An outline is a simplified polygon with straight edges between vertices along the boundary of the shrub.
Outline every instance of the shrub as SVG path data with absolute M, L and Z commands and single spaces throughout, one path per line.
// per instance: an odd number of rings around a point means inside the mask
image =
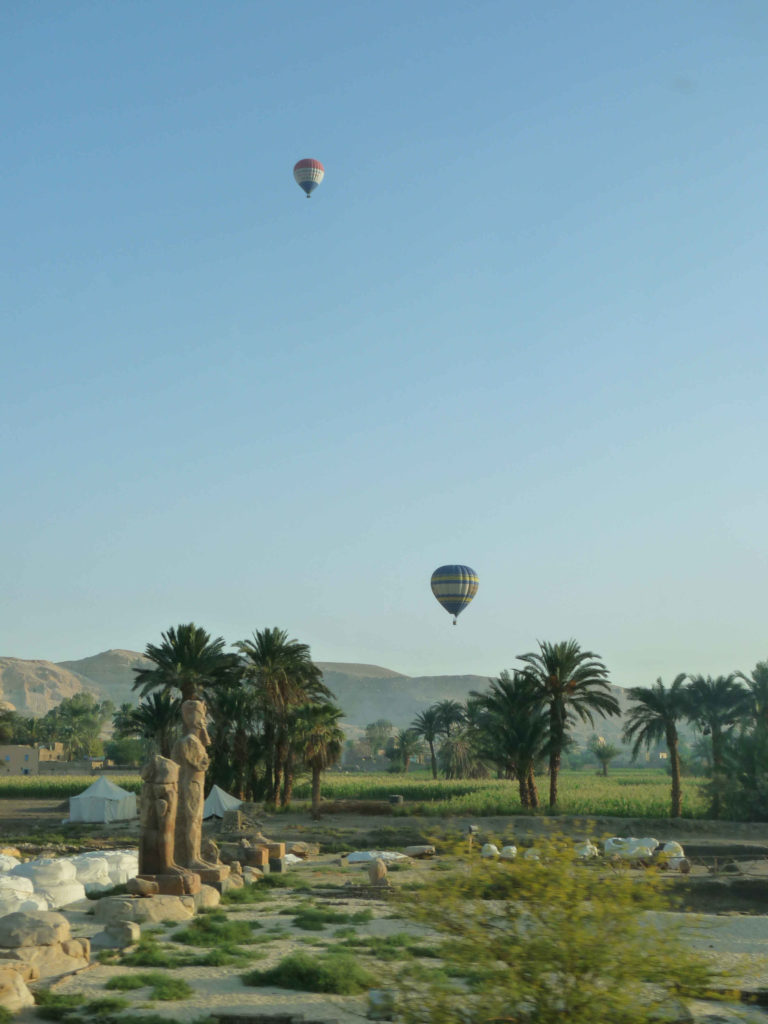
M 347 954 L 339 953 L 314 957 L 302 951 L 289 955 L 273 968 L 264 971 L 254 970 L 243 976 L 244 984 L 255 986 L 275 986 L 292 990 L 347 995 L 355 995 L 376 986 L 378 980 L 371 972 L 361 967 L 354 958 Z
M 555 838 L 537 844 L 542 859 L 492 863 L 465 860 L 453 876 L 426 882 L 420 900 L 401 899 L 403 914 L 430 927 L 443 937 L 436 950 L 444 964 L 438 975 L 401 975 L 400 1011 L 405 1024 L 454 1024 L 512 1018 L 528 1024 L 559 1024 L 564 1020 L 606 1024 L 642 1024 L 680 1018 L 679 993 L 684 990 L 705 990 L 711 983 L 710 969 L 677 938 L 671 926 L 656 926 L 642 911 L 664 907 L 657 875 L 652 871 L 638 873 L 575 862 L 570 841 Z

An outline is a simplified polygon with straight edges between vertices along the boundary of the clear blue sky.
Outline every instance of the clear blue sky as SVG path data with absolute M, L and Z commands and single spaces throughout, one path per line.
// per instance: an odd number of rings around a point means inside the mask
M 170 625 L 192 620 L 232 642 L 273 624 L 310 644 L 316 660 L 374 662 L 409 674 L 498 673 L 539 640 L 575 639 L 603 656 L 616 683 L 643 686 L 683 671 L 722 673 L 768 657 L 766 619 L 768 288 L 768 6 L 761 0 L 522 2 L 499 0 L 163 3 L 41 0 L 0 6 L 2 433 L 0 443 L 2 571 L 0 655 L 67 660 L 116 646 L 140 650 Z M 470 564 L 480 575 L 479 595 L 454 628 L 429 591 L 430 572 L 446 561 Z M 326 180 L 308 202 L 292 179 L 292 165 L 303 156 L 325 163 Z

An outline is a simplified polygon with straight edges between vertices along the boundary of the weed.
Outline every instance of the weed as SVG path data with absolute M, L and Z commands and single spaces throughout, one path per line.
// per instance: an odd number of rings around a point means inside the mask
M 383 961 L 409 960 L 416 957 L 427 958 L 439 958 L 441 954 L 438 947 L 424 945 L 424 941 L 408 933 L 398 933 L 383 937 L 370 937 L 366 938 L 356 937 L 349 938 L 340 944 L 342 948 L 354 949 L 361 953 L 374 956 Z
M 176 978 L 157 972 L 148 972 L 136 974 L 116 976 L 108 981 L 105 987 L 109 990 L 125 991 L 149 986 L 152 990 L 152 998 L 161 1001 L 171 1001 L 187 999 L 193 994 L 193 990 L 189 984 L 182 979 Z
M 354 958 L 346 954 L 331 954 L 315 957 L 300 950 L 288 956 L 273 968 L 264 971 L 254 970 L 243 976 L 244 984 L 255 986 L 266 986 L 270 985 L 293 990 L 350 995 L 354 995 L 376 986 L 377 978 L 369 971 L 361 967 Z
M 35 993 L 35 999 L 37 1011 L 37 1015 L 47 1020 L 61 1021 L 70 1013 L 85 1003 L 85 997 L 81 994 L 73 994 L 67 995 L 53 992 L 49 989 L 38 989 Z
M 294 913 L 293 925 L 303 930 L 320 931 L 328 924 L 359 924 L 369 922 L 373 917 L 373 912 L 369 909 L 355 913 L 338 912 L 323 908 L 307 907 L 298 912 L 288 911 L 288 913 Z
M 173 934 L 172 938 L 174 942 L 182 943 L 186 945 L 208 947 L 238 943 L 247 943 L 252 940 L 252 931 L 263 927 L 256 921 L 229 921 L 225 912 L 219 911 L 194 919 L 189 926 Z

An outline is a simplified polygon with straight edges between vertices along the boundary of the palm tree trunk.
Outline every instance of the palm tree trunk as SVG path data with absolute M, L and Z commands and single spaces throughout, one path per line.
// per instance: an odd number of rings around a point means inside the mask
M 719 819 L 721 807 L 720 791 L 724 782 L 725 776 L 723 763 L 722 736 L 718 727 L 713 726 L 711 735 L 712 751 L 712 772 L 713 794 L 711 809 L 712 816 Z
M 518 773 L 518 782 L 519 796 L 522 808 L 526 809 L 530 808 L 530 795 L 528 783 L 528 775 L 525 771 L 521 770 Z
M 283 790 L 281 803 L 283 807 L 287 807 L 291 803 L 294 780 L 294 761 L 293 752 L 290 748 L 286 754 L 284 768 Z
M 667 731 L 666 742 L 670 759 L 671 783 L 671 818 L 678 818 L 682 816 L 681 771 L 678 738 L 675 728 Z
M 534 766 L 531 765 L 528 772 L 528 790 L 531 809 L 537 809 L 540 804 L 537 786 L 536 787 Z
M 434 742 L 430 739 L 428 743 L 430 751 L 431 763 L 432 774 L 433 780 L 437 780 L 437 761 L 435 752 L 434 747 Z
M 321 788 L 321 770 L 319 766 L 312 764 L 312 771 L 311 795 L 312 807 L 312 816 L 316 821 L 320 816 Z

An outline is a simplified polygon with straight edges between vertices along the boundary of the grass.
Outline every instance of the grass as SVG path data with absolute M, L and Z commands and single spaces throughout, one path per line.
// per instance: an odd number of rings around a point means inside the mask
M 0 780 L 0 799 L 24 799 L 28 798 L 60 800 L 77 795 L 94 782 L 95 775 L 72 775 L 50 776 L 42 775 L 18 776 L 10 776 Z M 138 794 L 141 788 L 141 780 L 138 772 L 130 774 L 109 775 L 110 780 L 122 788 Z
M 402 775 L 383 773 L 327 774 L 322 784 L 325 800 L 386 800 L 393 791 L 403 794 L 406 803 L 395 810 L 396 816 L 508 816 L 522 813 L 516 783 L 504 780 L 433 780 L 425 769 Z M 662 768 L 613 769 L 606 778 L 591 770 L 563 770 L 560 774 L 558 814 L 628 817 L 668 817 L 670 804 L 670 779 Z M 0 799 L 41 799 L 62 800 L 80 792 L 94 780 L 92 775 L 30 776 L 6 777 L 0 781 Z M 683 781 L 683 818 L 703 818 L 707 816 L 708 801 L 699 791 L 704 779 L 686 777 Z M 109 776 L 120 786 L 134 792 L 140 791 L 139 774 Z M 294 790 L 295 801 L 309 800 L 309 782 L 299 781 Z M 70 827 L 66 833 L 56 833 L 58 841 L 71 842 L 76 828 Z M 283 876 L 266 875 L 264 881 L 275 886 Z M 545 797 L 546 781 L 542 776 L 540 787 L 541 795 Z M 421 839 L 415 830 L 413 842 Z
M 372 972 L 360 966 L 353 956 L 343 953 L 333 953 L 316 957 L 300 950 L 291 954 L 274 967 L 267 970 L 254 970 L 242 976 L 245 984 L 252 986 L 275 986 L 291 990 L 344 995 L 355 995 L 377 986 L 378 980 Z
M 232 964 L 239 964 L 261 958 L 257 951 L 244 950 L 230 942 L 222 943 L 202 954 L 190 953 L 159 942 L 153 936 L 142 936 L 135 950 L 121 956 L 119 962 L 126 966 L 163 968 L 172 970 L 187 967 L 224 966 Z M 100 962 L 115 964 L 114 955 L 109 955 L 109 951 L 102 951 L 108 953 L 107 957 L 99 957 Z
M 107 990 L 127 991 L 147 987 L 151 988 L 152 992 L 151 998 L 160 1001 L 175 1001 L 190 998 L 193 994 L 193 990 L 189 984 L 182 979 L 168 976 L 159 972 L 140 973 L 116 976 L 109 980 L 105 986 Z
M 440 954 L 434 946 L 425 945 L 424 940 L 407 933 L 397 933 L 384 937 L 370 937 L 366 938 L 345 936 L 343 941 L 339 944 L 341 948 L 353 949 L 359 954 L 374 956 L 383 961 L 397 961 L 408 960 L 416 957 L 427 958 L 439 958 Z
M 322 783 L 325 800 L 384 800 L 395 790 L 404 796 L 405 804 L 397 810 L 400 815 L 439 816 L 463 815 L 472 816 L 502 816 L 522 814 L 516 783 L 504 780 L 433 780 L 426 771 L 394 776 L 387 773 L 360 773 L 345 775 L 327 775 Z M 607 777 L 599 776 L 594 771 L 564 770 L 560 773 L 558 813 L 564 814 L 627 817 L 669 817 L 671 780 L 664 770 L 636 768 L 611 771 Z M 707 799 L 698 792 L 703 779 L 685 778 L 683 782 L 683 817 L 704 818 L 707 814 Z M 298 783 L 294 790 L 296 800 L 309 797 L 308 783 Z M 540 789 L 544 798 L 546 787 L 542 778 Z
M 247 943 L 253 939 L 252 932 L 262 927 L 257 921 L 230 921 L 225 911 L 217 910 L 195 918 L 189 926 L 172 934 L 172 941 L 190 946 L 210 947 L 215 946 L 230 946 L 235 943 Z
M 337 924 L 359 924 L 369 922 L 374 917 L 370 909 L 354 913 L 337 912 L 325 908 L 309 907 L 303 907 L 297 912 L 293 910 L 286 910 L 280 912 L 287 915 L 293 915 L 293 925 L 300 929 L 310 931 L 321 931 L 326 925 Z

